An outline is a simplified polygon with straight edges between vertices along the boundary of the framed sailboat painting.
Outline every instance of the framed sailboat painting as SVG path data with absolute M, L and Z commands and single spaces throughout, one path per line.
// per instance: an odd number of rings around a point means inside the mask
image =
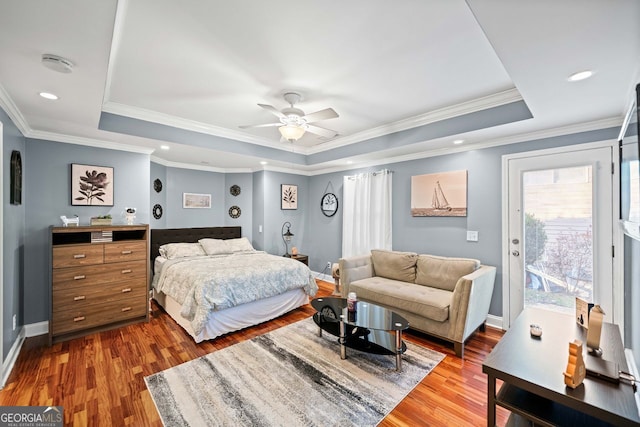
M 446 216 L 467 217 L 467 170 L 455 171 L 411 176 L 411 215 L 415 217 L 440 216 Z

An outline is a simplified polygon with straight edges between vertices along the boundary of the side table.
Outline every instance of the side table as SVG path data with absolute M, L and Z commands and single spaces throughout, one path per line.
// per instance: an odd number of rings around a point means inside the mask
M 291 258 L 301 262 L 306 265 L 308 266 L 309 264 L 308 265 L 309 260 L 308 259 L 308 255 L 301 254 L 297 254 L 295 255 L 291 255 Z

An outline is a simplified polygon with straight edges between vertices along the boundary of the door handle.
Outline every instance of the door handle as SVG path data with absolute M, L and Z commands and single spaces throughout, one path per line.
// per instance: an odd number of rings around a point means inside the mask
M 518 257 L 520 254 L 518 250 L 514 250 L 513 252 L 512 250 L 512 255 L 516 257 Z

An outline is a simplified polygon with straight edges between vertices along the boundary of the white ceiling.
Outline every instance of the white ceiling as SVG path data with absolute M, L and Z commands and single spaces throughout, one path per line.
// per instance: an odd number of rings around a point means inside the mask
M 311 173 L 445 151 L 620 125 L 640 75 L 640 2 L 633 0 L 434 0 L 270 1 L 250 0 L 239 2 L 188 0 L 60 0 L 53 2 L 25 0 L 0 2 L 0 104 L 27 137 L 153 153 L 153 159 L 165 164 L 232 171 L 284 168 Z M 456 131 L 399 145 L 362 145 L 343 156 L 337 149 L 398 131 L 423 126 L 523 100 L 534 118 Z M 340 117 L 316 123 L 339 133 L 331 141 L 308 133 L 294 144 L 281 142 L 277 127 L 242 129 L 238 126 L 273 122 L 277 118 L 256 104 L 263 103 L 281 109 L 288 106 L 281 95 L 292 90 L 304 95 L 297 107 L 308 113 L 331 107 Z M 76 64 L 72 74 L 57 73 L 41 65 L 42 53 L 61 55 Z M 102 112 L 131 119 L 136 132 L 120 129 L 102 130 L 98 128 Z M 330 152 L 326 159 L 307 164 L 279 160 L 277 152 L 310 155 Z M 169 126 L 185 131 L 163 141 L 151 138 L 149 122 Z M 570 84 L 566 77 L 585 68 L 595 71 L 591 79 Z M 37 96 L 42 91 L 56 93 L 61 99 L 52 102 Z M 193 144 L 190 136 L 205 135 L 212 143 Z M 462 146 L 452 146 L 453 139 L 464 139 Z M 265 147 L 277 155 L 264 156 Z M 347 158 L 355 163 L 346 167 Z

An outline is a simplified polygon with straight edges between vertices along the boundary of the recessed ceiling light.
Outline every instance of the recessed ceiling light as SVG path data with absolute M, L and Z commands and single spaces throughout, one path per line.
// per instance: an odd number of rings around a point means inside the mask
M 39 95 L 44 98 L 46 99 L 53 100 L 57 100 L 60 98 L 56 95 L 51 93 L 45 92 L 40 92 Z
M 568 81 L 573 82 L 584 80 L 589 78 L 593 75 L 593 71 L 589 70 L 585 70 L 583 71 L 577 72 L 572 74 L 568 77 Z
M 454 140 L 453 143 L 454 144 L 458 145 L 463 143 L 465 141 L 461 139 L 456 139 L 458 140 Z
M 266 165 L 269 163 L 266 161 L 260 161 L 260 164 L 262 165 Z
M 163 150 L 168 150 L 171 148 L 167 145 L 162 145 L 159 147 Z
M 349 160 L 345 163 L 350 164 L 354 163 L 353 162 L 352 160 Z

